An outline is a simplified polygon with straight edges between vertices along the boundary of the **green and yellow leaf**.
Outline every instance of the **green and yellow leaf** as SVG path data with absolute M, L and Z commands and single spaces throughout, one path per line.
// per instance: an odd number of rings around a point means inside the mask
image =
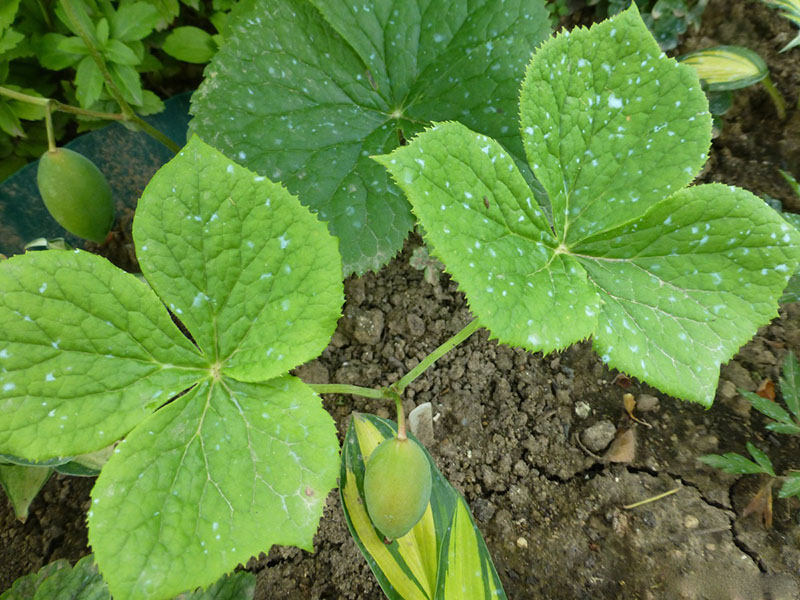
M 433 484 L 430 503 L 420 522 L 405 536 L 387 543 L 372 524 L 364 504 L 363 483 L 365 460 L 382 441 L 395 434 L 396 424 L 375 416 L 355 413 L 353 417 L 343 446 L 340 491 L 346 519 L 351 532 L 387 597 L 393 600 L 451 600 L 469 598 L 506 598 L 487 549 L 472 519 L 465 501 L 440 473 L 429 455 L 433 477 Z

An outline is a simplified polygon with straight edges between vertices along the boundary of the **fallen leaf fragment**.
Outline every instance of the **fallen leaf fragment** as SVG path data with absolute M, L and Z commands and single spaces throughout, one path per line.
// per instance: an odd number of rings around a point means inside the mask
M 602 458 L 610 462 L 621 463 L 632 463 L 635 457 L 636 443 L 635 433 L 633 429 L 628 429 L 618 433 L 617 437 L 613 441 Z

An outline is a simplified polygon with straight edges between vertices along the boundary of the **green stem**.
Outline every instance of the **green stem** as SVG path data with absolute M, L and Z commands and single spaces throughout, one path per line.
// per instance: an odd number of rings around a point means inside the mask
M 397 440 L 407 440 L 406 430 L 406 426 L 403 406 L 401 396 L 398 394 L 394 393 L 395 404 L 396 408 L 398 428 L 397 433 Z
M 386 389 L 379 389 L 367 388 L 353 385 L 343 384 L 306 384 L 310 387 L 317 393 L 322 394 L 347 394 L 378 399 L 388 399 L 392 397 Z
M 53 106 L 52 102 L 48 101 L 45 105 L 45 119 L 46 129 L 48 144 L 48 150 L 53 153 L 56 149 L 56 144 L 53 125 L 52 120 L 52 114 Z
M 429 354 L 415 367 L 407 374 L 396 383 L 391 386 L 393 390 L 400 394 L 419 376 L 445 354 L 466 339 L 480 327 L 479 320 L 475 319 L 453 336 Z
M 763 84 L 771 99 L 776 109 L 780 120 L 785 120 L 786 116 L 786 111 L 785 102 L 782 96 L 770 79 L 768 74 L 762 81 Z
M 164 134 L 139 117 L 125 99 L 112 78 L 103 55 L 98 49 L 78 18 L 74 5 L 72 4 L 73 0 L 61 0 L 61 4 L 70 21 L 87 48 L 103 77 L 107 89 L 120 108 L 125 120 L 134 123 L 143 131 L 176 153 L 180 150 L 180 147 Z

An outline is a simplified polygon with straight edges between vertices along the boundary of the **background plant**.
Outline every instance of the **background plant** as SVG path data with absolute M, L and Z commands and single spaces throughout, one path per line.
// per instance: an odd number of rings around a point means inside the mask
M 182 67 L 172 56 L 198 63 L 209 60 L 221 38 L 187 22 L 204 25 L 207 29 L 224 28 L 225 17 L 233 2 L 218 0 L 208 7 L 196 1 L 185 3 L 183 16 L 177 0 L 162 2 L 151 0 L 9 0 L 0 7 L 0 89 L 6 92 L 0 94 L 0 180 L 43 153 L 47 146 L 44 102 L 30 102 L 31 98 L 56 100 L 52 108 L 72 112 L 71 119 L 58 112 L 54 123 L 56 140 L 95 127 L 109 119 L 131 122 L 138 116 L 162 111 L 164 102 L 149 86 L 174 91 L 174 80 L 184 81 L 187 76 L 180 73 Z M 30 97 L 10 97 L 9 91 Z
M 706 464 L 732 474 L 762 474 L 768 477 L 767 482 L 761 486 L 755 499 L 765 508 L 761 509 L 767 527 L 771 522 L 771 489 L 776 482 L 781 484 L 778 494 L 781 499 L 800 495 L 800 471 L 792 469 L 784 476 L 777 476 L 772 462 L 766 453 L 748 441 L 746 447 L 753 461 L 737 453 L 729 452 L 722 455 L 712 454 L 702 456 L 698 459 Z M 785 359 L 780 380 L 780 390 L 785 408 L 772 399 L 763 397 L 755 393 L 740 389 L 739 393 L 743 395 L 757 411 L 768 417 L 767 430 L 782 434 L 800 436 L 800 364 L 793 353 L 789 352 Z

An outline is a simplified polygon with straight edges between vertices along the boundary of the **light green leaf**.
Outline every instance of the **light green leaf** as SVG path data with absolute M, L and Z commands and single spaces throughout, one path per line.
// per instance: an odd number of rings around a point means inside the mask
M 533 57 L 521 94 L 521 125 L 531 167 L 548 193 L 552 207 L 552 227 L 511 159 L 499 144 L 456 123 L 441 123 L 387 156 L 379 157 L 408 197 L 437 254 L 465 292 L 476 317 L 500 341 L 547 353 L 590 336 L 604 361 L 671 394 L 710 405 L 714 398 L 720 365 L 777 313 L 777 299 L 800 259 L 800 235 L 760 199 L 743 190 L 715 184 L 683 189 L 701 168 L 710 139 L 710 120 L 704 95 L 692 70 L 663 57 L 634 7 L 590 29 L 565 33 L 544 44 Z
M 0 31 L 1 31 L 7 28 L 13 23 L 19 7 L 20 0 L 5 0 L 0 7 Z
M 764 472 L 774 477 L 776 476 L 774 470 L 772 463 L 767 454 L 748 441 L 746 445 L 748 451 L 757 464 L 761 466 Z
M 140 63 L 140 59 L 133 50 L 124 43 L 116 39 L 112 39 L 108 41 L 104 50 L 105 57 L 110 61 L 117 64 L 134 66 Z
M 27 520 L 29 506 L 49 479 L 54 469 L 47 467 L 31 467 L 0 464 L 0 484 L 5 491 L 18 519 L 23 522 Z
M 25 38 L 24 34 L 13 29 L 8 29 L 4 31 L 0 31 L 0 55 L 8 52 L 18 46 Z
M 316 0 L 312 3 L 295 0 L 245 0 L 232 13 L 225 45 L 209 66 L 209 76 L 193 98 L 193 130 L 242 164 L 284 183 L 327 222 L 332 232 L 340 238 L 346 274 L 378 269 L 396 253 L 413 224 L 408 205 L 380 167 L 368 159 L 369 155 L 389 152 L 432 120 L 457 118 L 478 130 L 502 139 L 521 161 L 523 152 L 516 126 L 516 99 L 522 69 L 531 52 L 548 32 L 548 18 L 542 2 L 513 0 L 505 3 L 454 1 L 442 8 L 420 0 L 405 2 L 363 2 L 355 6 L 336 0 Z
M 123 4 L 116 10 L 111 18 L 111 36 L 115 39 L 125 42 L 140 40 L 148 36 L 157 26 L 161 18 L 158 9 L 154 6 L 145 2 L 132 2 Z
M 94 60 L 91 56 L 85 56 L 79 63 L 76 69 L 76 75 L 75 79 L 76 89 L 76 96 L 80 104 L 84 108 L 90 108 L 99 98 L 103 88 L 103 76 Z
M 800 496 L 800 473 L 792 473 L 784 482 L 779 492 L 779 498 L 786 498 L 794 496 Z
M 210 61 L 218 48 L 209 33 L 199 28 L 191 26 L 174 28 L 165 39 L 162 48 L 166 53 L 175 58 L 186 62 L 202 64 Z
M 341 265 L 335 242 L 323 226 L 282 187 L 231 162 L 195 136 L 174 160 L 157 172 L 141 198 L 134 233 L 140 264 L 149 282 L 174 313 L 183 321 L 211 361 L 222 365 L 226 374 L 248 382 L 273 378 L 319 355 L 333 335 L 343 299 Z
M 69 37 L 61 36 L 57 41 L 57 49 L 62 52 L 69 54 L 80 55 L 89 55 L 89 49 L 79 37 Z
M 727 473 L 734 474 L 754 474 L 763 473 L 768 474 L 766 470 L 761 466 L 736 453 L 727 453 L 723 455 L 710 454 L 699 457 L 700 461 L 711 466 L 722 470 Z
M 104 17 L 98 20 L 96 27 L 96 33 L 98 40 L 100 48 L 104 48 L 108 42 L 109 36 L 109 28 L 110 28 L 108 20 Z
M 120 90 L 125 100 L 137 106 L 142 104 L 143 100 L 141 82 L 140 76 L 134 67 L 125 64 L 111 63 L 108 65 L 111 78 Z
M 784 401 L 788 408 L 795 417 L 800 419 L 800 364 L 797 358 L 791 350 L 787 355 L 783 364 L 782 375 L 780 379 L 780 390 Z
M 296 378 L 287 376 L 261 384 L 248 384 L 225 378 L 210 378 L 147 419 L 122 442 L 102 472 L 92 492 L 92 508 L 89 514 L 89 540 L 115 599 L 165 598 L 197 585 L 206 586 L 247 559 L 274 544 L 295 545 L 312 551 L 312 540 L 329 490 L 335 485 L 338 461 L 335 425 L 312 390 Z
M 706 160 L 711 138 L 711 118 L 707 110 L 707 102 L 693 70 L 661 56 L 662 52 L 633 8 L 588 29 L 581 29 L 555 37 L 536 51 L 527 72 L 520 98 L 521 128 L 530 165 L 550 197 L 555 228 L 560 241 L 570 244 L 644 214 L 647 209 L 692 181 Z
M 0 452 L 37 460 L 96 451 L 125 435 L 151 411 L 196 381 L 206 361 L 189 341 L 182 335 L 150 288 L 101 258 L 87 253 L 52 250 L 22 255 L 0 262 L 0 356 L 0 444 Z M 90 399 L 91 409 L 85 408 Z

